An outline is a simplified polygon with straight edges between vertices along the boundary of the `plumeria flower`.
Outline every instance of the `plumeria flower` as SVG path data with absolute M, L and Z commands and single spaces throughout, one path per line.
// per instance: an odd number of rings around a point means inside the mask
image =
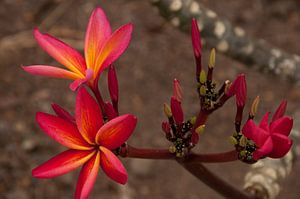
M 137 120 L 134 116 L 128 114 L 116 117 L 104 124 L 102 117 L 101 111 L 97 103 L 91 95 L 82 86 L 77 93 L 76 102 L 75 119 L 63 109 L 57 105 L 52 106 L 58 116 L 40 112 L 36 114 L 36 119 L 41 129 L 49 136 L 56 141 L 69 149 L 59 154 L 36 168 L 32 170 L 32 175 L 37 178 L 51 178 L 62 175 L 82 166 L 82 168 L 78 179 L 75 196 L 76 199 L 83 199 L 88 198 L 96 179 L 100 166 L 111 179 L 124 185 L 127 181 L 127 172 L 121 162 L 112 151 L 122 145 L 131 135 L 136 125 Z
M 68 70 L 57 67 L 42 65 L 33 65 L 22 68 L 29 73 L 34 75 L 47 76 L 70 79 L 75 81 L 70 86 L 71 90 L 76 90 L 82 83 L 88 83 L 90 87 L 98 83 L 99 74 L 111 64 L 125 51 L 129 44 L 133 28 L 131 23 L 124 25 L 112 33 L 110 25 L 103 10 L 98 6 L 93 12 L 90 18 L 86 32 L 84 51 L 84 57 L 75 49 L 63 42 L 55 38 L 48 34 L 43 34 L 37 29 L 34 30 L 33 34 L 39 45 L 50 55 L 60 63 L 65 66 Z
M 291 131 L 293 124 L 293 119 L 290 117 L 284 115 L 286 107 L 286 101 L 283 101 L 277 109 L 269 125 L 268 122 L 270 112 L 265 114 L 258 127 L 251 118 L 244 126 L 242 130 L 243 135 L 254 142 L 258 148 L 253 154 L 253 159 L 257 160 L 266 156 L 273 158 L 280 158 L 284 156 L 290 149 L 293 142 L 288 137 Z

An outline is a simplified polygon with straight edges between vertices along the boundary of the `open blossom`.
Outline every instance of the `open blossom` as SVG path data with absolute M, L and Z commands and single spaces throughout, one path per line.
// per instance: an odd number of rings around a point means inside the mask
M 75 118 L 57 105 L 52 106 L 58 116 L 40 112 L 36 114 L 36 119 L 39 125 L 44 132 L 53 139 L 64 146 L 68 147 L 69 149 L 59 154 L 31 171 L 33 176 L 39 178 L 50 178 L 62 175 L 82 166 L 82 168 L 78 179 L 75 196 L 76 199 L 83 199 L 88 198 L 96 179 L 100 166 L 111 179 L 124 185 L 127 181 L 127 173 L 122 163 L 111 150 L 115 149 L 122 145 L 131 135 L 136 125 L 136 118 L 128 114 L 116 117 L 106 123 L 104 123 L 100 109 L 93 97 L 82 87 L 79 89 L 76 100 L 76 105 Z
M 244 126 L 242 130 L 243 135 L 254 142 L 258 148 L 253 154 L 253 159 L 256 160 L 266 156 L 273 158 L 280 158 L 284 156 L 290 149 L 293 142 L 288 137 L 291 131 L 293 124 L 293 119 L 290 117 L 284 115 L 286 107 L 286 101 L 283 101 L 277 109 L 269 125 L 268 122 L 269 116 L 269 112 L 265 114 L 258 127 L 251 118 Z
M 91 85 L 97 84 L 100 73 L 111 64 L 125 51 L 129 44 L 133 27 L 132 24 L 127 24 L 121 27 L 112 33 L 110 25 L 103 10 L 98 7 L 93 12 L 90 18 L 86 32 L 84 51 L 84 57 L 75 49 L 63 42 L 55 38 L 48 34 L 43 34 L 37 29 L 34 30 L 34 37 L 42 48 L 50 55 L 60 63 L 65 66 L 68 70 L 57 67 L 42 65 L 34 65 L 23 67 L 25 71 L 34 75 L 47 76 L 70 79 L 75 81 L 70 86 L 71 90 L 76 90 L 80 85 L 87 82 Z

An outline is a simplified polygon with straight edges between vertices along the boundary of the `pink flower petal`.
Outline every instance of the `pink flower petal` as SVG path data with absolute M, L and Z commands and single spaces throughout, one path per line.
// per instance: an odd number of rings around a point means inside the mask
M 259 128 L 261 128 L 268 132 L 269 132 L 269 123 L 268 125 L 269 115 L 271 113 L 267 112 L 263 117 L 259 125 Z
M 72 150 L 68 150 L 59 154 L 41 165 L 32 170 L 32 176 L 38 178 L 51 178 L 59 176 L 69 172 L 77 168 L 83 164 L 91 158 L 94 153 L 94 151 L 88 151 Z
M 280 117 L 282 118 L 278 119 L 271 123 L 270 130 L 270 131 L 273 135 L 273 133 L 281 134 L 287 136 L 289 135 L 292 129 L 293 125 L 293 119 L 290 117 L 284 116 L 286 117 Z
M 136 117 L 132 115 L 128 114 L 120 116 L 119 116 L 111 120 L 102 126 L 99 130 L 96 136 L 96 143 L 109 149 L 114 149 L 122 145 L 130 136 L 135 128 L 137 121 Z
M 130 41 L 133 28 L 133 24 L 126 24 L 114 32 L 104 45 L 96 62 L 95 67 L 95 72 L 94 76 L 96 77 L 106 68 L 111 64 L 126 50 L 128 46 Z
M 85 57 L 88 69 L 89 68 L 94 69 L 96 65 L 96 62 L 99 56 L 101 56 L 100 51 L 102 48 L 104 44 L 110 36 L 111 34 L 111 28 L 106 16 L 103 10 L 99 7 L 98 7 L 96 8 L 95 8 L 89 20 L 88 26 L 86 31 L 85 42 Z
M 91 192 L 97 177 L 99 171 L 100 159 L 100 152 L 97 152 L 89 161 L 85 163 L 81 170 L 78 180 L 76 188 L 75 197 L 75 199 L 88 199 L 89 197 L 90 192 Z
M 81 87 L 78 92 L 77 94 L 76 101 L 76 115 L 75 113 L 76 123 L 78 128 L 80 132 L 83 137 L 88 143 L 93 144 L 95 141 L 95 137 L 98 130 L 103 124 L 102 114 L 98 104 L 97 103 L 93 97 L 88 93 L 84 87 Z
M 287 105 L 287 100 L 283 100 L 278 107 L 272 118 L 272 122 L 282 117 L 283 117 L 283 116 L 285 113 Z
M 274 145 L 273 147 L 272 139 L 270 138 L 268 138 L 264 144 L 263 145 L 263 146 L 256 150 L 253 154 L 253 159 L 256 160 L 260 159 L 261 157 L 268 156 L 269 153 L 272 152 Z
M 261 147 L 265 142 L 269 136 L 267 132 L 262 129 L 261 129 L 254 124 L 253 120 L 248 120 L 246 124 L 244 126 L 242 130 L 243 135 L 249 139 L 253 140 L 257 146 Z
M 48 34 L 42 34 L 38 29 L 34 29 L 34 34 L 35 38 L 41 47 L 50 55 L 60 63 L 75 73 L 84 77 L 84 72 L 86 68 L 85 62 L 82 56 L 78 51 L 59 40 L 55 38 Z
M 52 108 L 58 117 L 63 118 L 61 119 L 68 120 L 70 122 L 75 123 L 75 119 L 70 113 L 60 106 L 57 104 L 53 103 L 51 104 Z
M 57 67 L 42 65 L 33 65 L 31 66 L 22 66 L 23 70 L 33 75 L 42 76 L 46 76 L 60 78 L 72 79 L 72 80 L 76 79 L 81 78 L 79 75 L 73 72 Z
M 106 174 L 108 176 L 113 180 L 121 184 L 126 184 L 128 177 L 126 170 L 123 165 L 121 161 L 108 149 L 104 147 L 100 146 L 101 154 L 101 166 L 103 170 Z
M 183 110 L 182 109 L 181 104 L 173 95 L 171 98 L 171 108 L 172 114 L 174 119 L 177 124 L 181 124 L 183 122 L 184 118 Z
M 272 139 L 274 146 L 272 151 L 269 155 L 269 157 L 274 158 L 280 158 L 287 154 L 291 148 L 293 143 L 294 142 L 287 137 L 287 136 L 280 134 L 274 134 L 272 135 Z
M 67 147 L 72 149 L 83 150 L 90 150 L 92 147 L 83 139 L 74 123 L 70 122 L 59 117 L 44 113 L 40 112 L 39 111 L 36 115 L 36 120 L 38 123 L 40 127 L 46 134 L 59 143 Z

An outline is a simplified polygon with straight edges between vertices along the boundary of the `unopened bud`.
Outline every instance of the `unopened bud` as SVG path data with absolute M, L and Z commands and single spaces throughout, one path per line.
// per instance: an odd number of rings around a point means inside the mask
M 162 121 L 162 127 L 163 131 L 167 134 L 171 134 L 170 133 L 171 128 L 169 123 L 164 121 L 163 123 Z
M 230 135 L 229 140 L 232 145 L 237 145 L 238 143 L 237 139 L 235 137 L 231 136 Z
M 252 106 L 251 104 L 250 114 L 249 112 L 250 117 L 254 117 L 256 115 L 258 106 L 260 101 L 260 97 L 258 95 L 253 101 Z
M 195 129 L 195 132 L 200 135 L 201 134 L 203 133 L 205 129 L 205 125 L 203 125 L 205 124 L 201 125 Z
M 201 96 L 207 95 L 206 94 L 206 86 L 202 85 L 201 87 L 200 85 L 200 91 L 199 91 Z
M 189 120 L 192 125 L 194 125 L 196 122 L 196 117 L 194 116 L 195 117 L 191 117 L 190 120 Z
M 171 153 L 175 153 L 176 151 L 176 150 L 175 146 L 170 146 L 169 149 L 170 154 Z
M 215 57 L 216 51 L 215 53 L 215 48 L 213 48 L 210 53 L 209 60 L 208 68 L 209 66 L 209 68 L 213 68 L 215 65 Z
M 247 143 L 247 138 L 244 136 L 242 136 L 239 141 L 239 145 L 243 147 L 245 147 Z
M 167 118 L 171 118 L 172 116 L 172 114 L 170 106 L 168 104 L 164 103 L 164 112 Z
M 200 75 L 200 79 L 199 79 L 201 84 L 205 84 L 207 79 L 206 74 L 204 70 L 201 70 Z
M 230 97 L 234 95 L 234 93 L 229 93 L 229 91 L 231 87 L 232 83 L 228 80 L 226 80 L 225 83 L 225 89 L 224 93 L 227 94 L 225 95 Z
M 181 102 L 182 100 L 182 89 L 180 85 L 180 82 L 176 79 L 174 79 L 173 84 L 173 96 L 175 96 L 177 100 Z

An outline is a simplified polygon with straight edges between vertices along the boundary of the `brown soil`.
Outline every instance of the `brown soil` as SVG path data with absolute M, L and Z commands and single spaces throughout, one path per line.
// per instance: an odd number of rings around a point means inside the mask
M 31 169 L 64 149 L 45 135 L 37 126 L 34 119 L 35 111 L 51 112 L 50 103 L 55 102 L 74 110 L 74 93 L 69 90 L 67 81 L 41 77 L 30 76 L 20 69 L 20 65 L 43 64 L 56 65 L 55 61 L 40 49 L 24 32 L 38 26 L 48 13 L 47 7 L 51 7 L 52 3 L 45 5 L 46 0 L 2 0 L 0 4 L 0 38 L 6 42 L 0 42 L 0 111 L 0 199 L 50 199 L 55 198 L 68 199 L 73 197 L 78 171 L 50 180 L 39 180 L 31 178 Z M 129 142 L 140 147 L 168 147 L 160 127 L 161 122 L 165 119 L 162 110 L 162 104 L 169 101 L 172 90 L 172 79 L 176 77 L 181 81 L 184 91 L 184 99 L 183 103 L 187 118 L 197 113 L 197 96 L 195 92 L 193 55 L 189 36 L 180 32 L 161 18 L 147 0 L 113 0 L 107 1 L 79 0 L 74 2 L 50 28 L 42 30 L 74 40 L 82 39 L 91 10 L 97 5 L 103 6 L 114 29 L 127 22 L 133 22 L 135 27 L 131 45 L 127 51 L 116 64 L 119 77 L 121 96 L 120 108 L 122 113 L 132 113 L 138 116 L 139 122 L 136 132 Z M 129 173 L 129 183 L 125 186 L 120 186 L 110 180 L 101 172 L 90 198 L 126 198 L 186 199 L 207 198 L 216 199 L 222 197 L 196 179 L 173 161 L 125 159 L 123 161 Z M 275 45 L 290 52 L 300 54 L 300 3 L 296 0 L 264 0 L 242 1 L 229 0 L 225 1 L 209 0 L 201 0 L 203 4 L 216 11 L 219 15 L 227 18 L 233 23 L 242 27 L 253 37 L 262 38 Z M 267 110 L 273 110 L 282 98 L 288 98 L 289 102 L 288 112 L 292 112 L 299 106 L 300 92 L 299 87 L 249 69 L 242 64 L 218 54 L 215 78 L 220 82 L 226 79 L 233 79 L 235 75 L 242 72 L 247 74 L 249 100 L 259 94 L 262 98 L 260 116 Z M 233 129 L 234 103 L 230 101 L 223 109 L 215 113 L 208 122 L 207 132 L 201 137 L 200 146 L 196 149 L 202 152 L 216 152 L 232 149 L 227 140 Z M 239 162 L 221 164 L 206 165 L 225 179 L 239 187 L 243 182 L 243 178 L 249 167 Z M 299 190 L 300 160 L 298 159 L 290 176 L 283 183 L 280 198 L 299 199 Z M 106 92 L 106 72 L 101 81 L 102 92 Z M 10 37 L 21 33 L 25 34 L 24 39 L 16 40 Z M 205 49 L 204 58 L 205 64 L 207 59 L 209 49 Z M 72 42 L 78 46 L 82 46 L 82 42 Z

